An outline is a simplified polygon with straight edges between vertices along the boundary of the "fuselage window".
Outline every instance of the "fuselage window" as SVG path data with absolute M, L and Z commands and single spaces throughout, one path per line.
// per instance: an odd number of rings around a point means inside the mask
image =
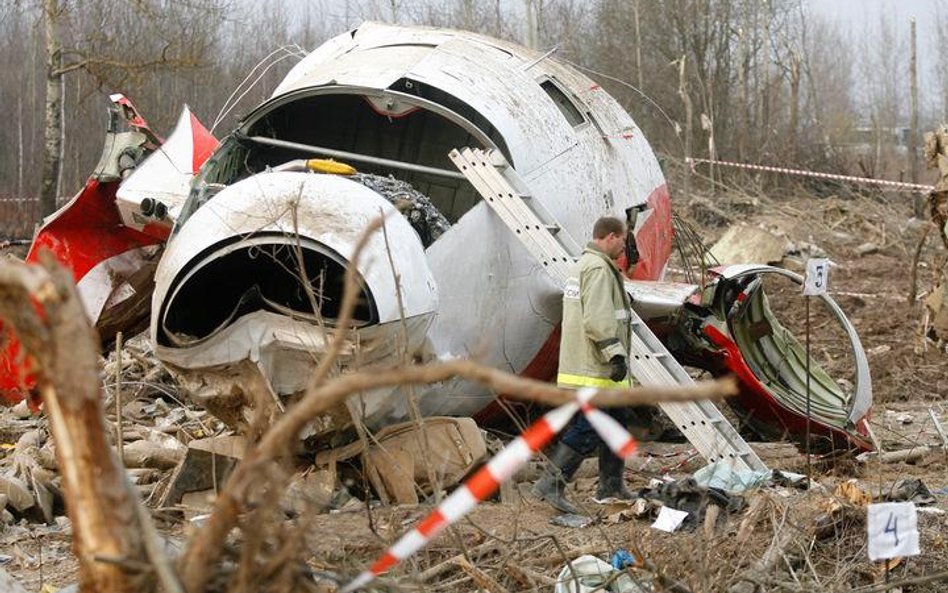
M 586 121 L 583 115 L 562 89 L 560 89 L 552 80 L 548 79 L 539 83 L 541 87 L 554 102 L 571 126 L 576 127 L 582 124 Z

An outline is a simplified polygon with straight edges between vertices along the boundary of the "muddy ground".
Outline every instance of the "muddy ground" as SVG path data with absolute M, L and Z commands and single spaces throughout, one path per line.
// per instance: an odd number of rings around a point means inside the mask
M 636 518 L 624 507 L 599 507 L 589 500 L 595 489 L 594 469 L 586 466 L 569 493 L 595 521 L 583 529 L 550 525 L 556 512 L 529 496 L 528 480 L 505 493 L 504 499 L 486 503 L 385 580 L 385 586 L 432 591 L 549 591 L 566 558 L 589 552 L 608 560 L 617 549 L 629 549 L 645 559 L 647 566 L 632 571 L 645 589 L 668 590 L 676 580 L 693 592 L 727 591 L 749 576 L 765 591 L 849 591 L 885 581 L 887 570 L 867 558 L 865 512 L 842 485 L 853 479 L 858 489 L 880 500 L 900 479 L 917 478 L 927 485 L 936 498 L 919 517 L 922 555 L 890 564 L 888 578 L 892 581 L 928 576 L 948 568 L 948 452 L 935 452 L 913 463 L 860 463 L 850 459 L 831 459 L 814 465 L 816 486 L 808 491 L 782 485 L 745 493 L 732 512 L 724 512 L 714 521 L 703 519 L 673 534 L 650 529 L 655 510 Z M 825 254 L 837 264 L 830 278 L 831 290 L 860 333 L 871 365 L 875 403 L 872 426 L 888 450 L 939 442 L 928 409 L 948 422 L 948 356 L 920 337 L 921 305 L 907 303 L 913 254 L 924 224 L 911 218 L 910 194 L 833 194 L 825 188 L 756 192 L 725 188 L 715 200 L 699 199 L 676 207 L 711 243 L 731 224 L 754 225 L 786 238 L 796 252 L 783 265 L 799 270 L 805 256 Z M 284 520 L 276 531 L 258 537 L 284 543 L 283 564 L 264 588 L 261 575 L 237 574 L 227 590 L 283 590 L 280 584 L 303 578 L 328 588 L 334 579 L 344 580 L 364 569 L 407 529 L 426 514 L 431 505 L 392 507 L 352 499 L 337 510 L 324 514 L 304 513 Z M 64 518 L 49 525 L 17 516 L 16 523 L 0 527 L 0 567 L 14 576 L 29 592 L 52 591 L 76 581 L 76 562 L 70 552 L 70 526 Z M 700 467 L 687 444 L 646 443 L 626 471 L 630 489 L 644 488 L 664 474 L 679 480 Z M 814 356 L 831 371 L 845 374 L 852 362 L 823 312 L 815 311 L 812 319 Z M 927 291 L 946 254 L 932 233 L 920 256 L 918 293 Z M 799 472 L 805 469 L 803 458 L 791 445 L 765 444 L 757 448 L 771 467 Z M 11 456 L 18 435 L 43 422 L 39 419 L 16 419 L 7 411 L 1 412 L 3 456 Z M 158 525 L 172 547 L 181 549 L 194 524 L 160 511 Z M 789 292 L 775 299 L 794 328 L 803 328 L 802 302 Z M 948 580 L 904 585 L 903 591 L 948 591 Z M 778 551 L 760 572 L 753 567 L 770 550 Z M 211 435 L 222 429 L 203 417 L 200 424 Z M 231 540 L 234 545 L 255 537 L 250 529 Z M 159 423 L 158 417 L 145 409 L 142 422 Z M 156 476 L 148 494 L 162 487 L 161 476 Z M 165 396 L 169 410 L 184 406 Z M 159 392 L 139 391 L 143 398 L 161 396 Z

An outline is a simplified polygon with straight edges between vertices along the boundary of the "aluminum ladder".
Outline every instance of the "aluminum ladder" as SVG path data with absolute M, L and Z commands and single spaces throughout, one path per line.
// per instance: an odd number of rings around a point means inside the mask
M 565 233 L 559 233 L 559 225 L 537 200 L 527 193 L 525 184 L 499 152 L 468 148 L 453 149 L 449 155 L 453 163 L 518 239 L 560 285 L 564 286 L 571 267 L 581 253 L 581 248 Z M 659 404 L 661 408 L 708 463 L 730 459 L 735 470 L 767 471 L 767 467 L 711 401 L 703 401 Z M 695 382 L 636 313 L 632 311 L 631 327 L 632 331 L 629 365 L 631 374 L 643 385 L 689 385 Z

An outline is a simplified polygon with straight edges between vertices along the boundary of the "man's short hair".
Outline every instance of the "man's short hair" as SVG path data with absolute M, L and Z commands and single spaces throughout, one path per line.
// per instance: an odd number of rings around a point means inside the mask
M 593 239 L 602 239 L 612 233 L 621 235 L 625 233 L 626 229 L 625 224 L 621 219 L 609 216 L 605 216 L 598 219 L 594 225 L 593 230 Z

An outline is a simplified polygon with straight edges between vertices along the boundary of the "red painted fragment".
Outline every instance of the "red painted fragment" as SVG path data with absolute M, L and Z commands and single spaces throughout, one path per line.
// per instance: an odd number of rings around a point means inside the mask
M 782 427 L 789 433 L 800 439 L 806 434 L 806 416 L 784 405 L 759 380 L 747 364 L 737 344 L 715 326 L 709 324 L 704 326 L 704 332 L 714 345 L 722 349 L 723 364 L 738 377 L 740 391 L 738 397 L 739 404 L 752 415 L 755 420 L 769 426 Z M 811 435 L 822 436 L 832 441 L 835 448 L 844 449 L 847 442 L 860 449 L 871 450 L 872 446 L 858 427 L 862 422 L 857 423 L 857 431 L 848 431 L 829 425 L 811 417 L 810 422 Z
M 636 242 L 639 252 L 639 262 L 635 265 L 631 278 L 637 280 L 659 280 L 672 251 L 673 233 L 671 203 L 667 185 L 663 184 L 654 190 L 649 196 L 646 201 L 652 211 L 636 235 Z
M 197 172 L 216 149 L 219 144 L 218 140 L 205 128 L 192 112 L 190 120 L 192 135 L 192 171 Z

